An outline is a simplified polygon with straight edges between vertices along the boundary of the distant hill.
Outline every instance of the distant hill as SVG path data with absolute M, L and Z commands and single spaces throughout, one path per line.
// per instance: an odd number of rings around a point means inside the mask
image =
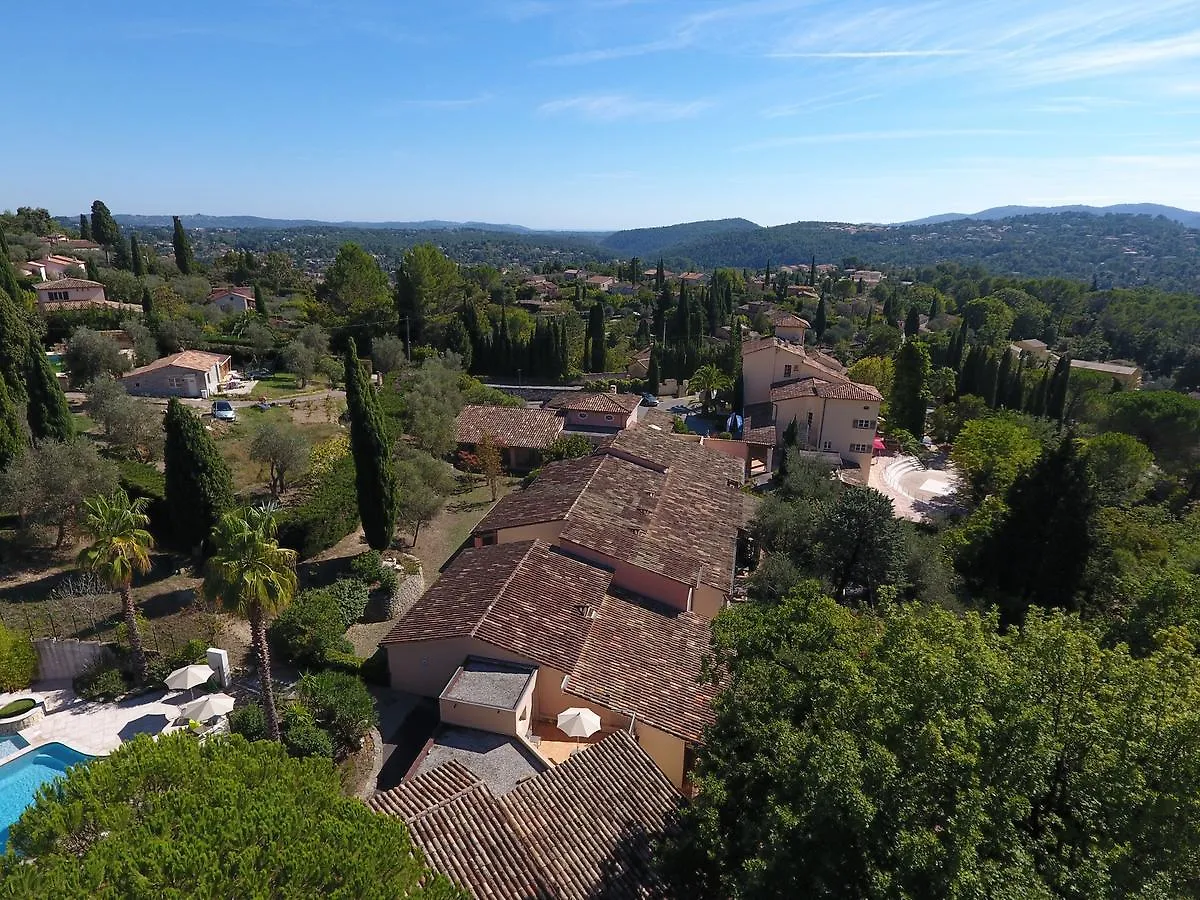
M 250 216 L 214 216 L 199 214 L 179 216 L 185 227 L 191 229 L 275 229 L 329 227 L 356 229 L 419 231 L 464 229 L 508 233 L 532 234 L 534 230 L 520 225 L 430 220 L 407 222 L 358 222 L 350 221 L 334 222 L 306 219 L 279 219 Z M 119 224 L 134 227 L 169 227 L 173 224 L 171 215 L 147 215 L 117 214 L 113 217 Z
M 1112 214 L 1162 216 L 1189 227 L 1200 227 L 1200 213 L 1163 205 L 1147 204 L 1122 204 L 1099 207 L 1083 205 L 1074 205 L 1047 207 L 1029 206 L 1010 206 L 994 207 L 972 214 L 950 213 L 932 216 L 898 224 L 907 225 L 932 225 L 961 219 L 996 220 L 1018 216 L 1063 213 L 1083 213 L 1093 215 L 1105 215 Z
M 761 226 L 742 218 L 692 222 L 662 227 L 625 230 L 613 233 L 599 241 L 600 246 L 622 257 L 638 257 L 648 262 L 668 248 L 718 235 L 733 235 L 764 230 Z

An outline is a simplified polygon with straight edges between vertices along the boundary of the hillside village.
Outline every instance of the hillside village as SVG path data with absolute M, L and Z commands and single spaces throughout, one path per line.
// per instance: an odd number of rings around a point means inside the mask
M 332 808 L 407 866 L 379 877 L 478 898 L 677 896 L 708 867 L 738 869 L 719 842 L 764 848 L 797 817 L 821 828 L 815 802 L 848 774 L 805 785 L 799 747 L 844 713 L 903 769 L 916 737 L 837 689 L 893 676 L 901 694 L 935 668 L 930 634 L 993 629 L 946 666 L 970 665 L 975 651 L 1014 660 L 999 681 L 1053 659 L 1018 660 L 1021 623 L 1043 623 L 1030 639 L 1084 643 L 1119 667 L 1167 653 L 1150 635 L 1193 624 L 1194 603 L 1164 609 L 1162 591 L 1193 591 L 1200 377 L 1194 350 L 1140 347 L 1124 361 L 1081 310 L 1101 294 L 1083 284 L 1008 280 L 950 265 L 922 272 L 794 255 L 781 265 L 676 272 L 635 258 L 497 268 L 455 261 L 431 241 L 411 247 L 393 273 L 351 242 L 315 278 L 287 254 L 235 249 L 200 260 L 178 218 L 170 240 L 119 226 L 100 200 L 75 222 L 26 206 L 0 220 L 0 515 L 0 706 L 18 704 L 11 730 L 0 713 L 0 772 L 52 743 L 76 753 L 60 764 L 188 754 L 260 753 L 270 772 L 319 761 Z M 45 867 L 69 863 L 27 824 L 51 807 L 29 796 L 3 838 Z M 873 644 L 888 629 L 925 648 L 918 661 Z M 937 684 L 894 699 L 916 718 Z M 1147 574 L 1178 557 L 1171 587 Z M 763 825 L 744 813 L 762 803 L 777 820 Z M 1134 675 L 1110 688 L 1132 704 Z M 1021 716 L 1012 697 L 988 715 Z M 807 702 L 829 717 L 814 725 L 800 709 Z M 1046 741 L 1072 741 L 1039 720 Z M 1163 686 L 1164 705 L 1187 705 Z

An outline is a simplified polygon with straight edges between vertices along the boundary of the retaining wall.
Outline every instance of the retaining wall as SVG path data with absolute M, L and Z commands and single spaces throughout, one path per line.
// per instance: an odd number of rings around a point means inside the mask
M 99 642 L 70 639 L 58 640 L 46 638 L 33 641 L 38 657 L 38 671 L 40 680 L 65 680 L 72 679 L 90 666 L 101 660 L 108 661 L 112 659 L 112 654 L 107 645 Z

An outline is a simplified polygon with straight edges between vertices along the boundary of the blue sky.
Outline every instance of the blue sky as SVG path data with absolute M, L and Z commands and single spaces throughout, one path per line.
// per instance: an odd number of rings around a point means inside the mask
M 207 0 L 203 3 L 59 1 L 52 14 L 31 3 L 5 10 L 6 49 L 10 77 L 0 161 L 0 206 L 41 205 L 61 214 L 82 211 L 99 196 L 116 212 L 240 214 L 358 220 L 472 219 L 547 227 L 631 227 L 737 215 L 768 225 L 798 220 L 893 221 L 1004 204 L 1156 202 L 1200 210 L 1200 18 L 1196 0 L 1042 0 L 653 2 L 649 0 Z

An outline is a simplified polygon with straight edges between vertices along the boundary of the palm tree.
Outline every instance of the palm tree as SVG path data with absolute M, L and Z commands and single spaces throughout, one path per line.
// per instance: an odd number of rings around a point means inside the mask
M 297 553 L 293 550 L 279 547 L 276 538 L 275 506 L 269 505 L 225 513 L 214 528 L 212 539 L 215 552 L 208 562 L 203 587 L 204 597 L 226 610 L 250 621 L 252 639 L 259 665 L 263 704 L 269 737 L 278 741 L 280 733 L 271 677 L 267 630 L 268 619 L 282 612 L 290 603 L 297 587 L 295 568 Z
M 122 489 L 108 497 L 99 496 L 85 502 L 83 528 L 92 537 L 92 544 L 80 552 L 78 561 L 81 568 L 95 573 L 112 589 L 120 593 L 133 663 L 135 677 L 139 683 L 146 679 L 148 666 L 137 621 L 136 608 L 130 589 L 134 574 L 144 574 L 151 566 L 149 552 L 155 542 L 147 529 L 150 520 L 146 510 L 148 502 L 146 498 L 130 499 Z
M 699 368 L 689 381 L 689 389 L 697 392 L 700 396 L 704 415 L 708 416 L 710 403 L 715 399 L 718 393 L 731 389 L 733 385 L 733 379 L 715 365 L 709 364 Z

